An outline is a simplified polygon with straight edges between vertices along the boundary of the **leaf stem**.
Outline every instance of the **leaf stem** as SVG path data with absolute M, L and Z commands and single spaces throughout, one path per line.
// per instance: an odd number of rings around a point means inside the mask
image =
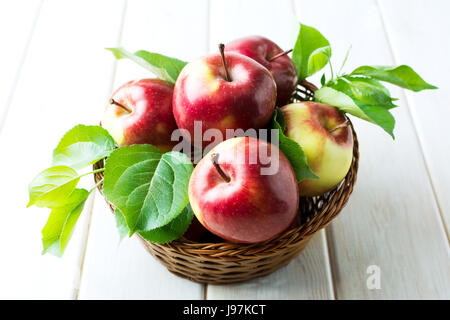
M 352 46 L 351 44 L 347 51 L 345 57 L 341 66 L 338 72 L 338 78 L 341 74 L 341 72 L 343 68 L 347 61 L 350 51 L 352 47 Z
M 101 168 L 96 170 L 95 170 L 91 172 L 86 173 L 79 176 L 79 178 L 86 176 L 90 174 L 94 174 L 99 172 L 103 172 L 105 169 L 106 168 Z
M 104 179 L 103 178 L 88 192 L 91 193 L 96 189 L 103 183 Z
M 334 79 L 334 74 L 332 65 L 331 60 L 330 54 L 329 56 L 327 52 L 325 52 L 325 53 L 328 58 L 328 63 L 330 67 L 331 75 L 331 80 Z

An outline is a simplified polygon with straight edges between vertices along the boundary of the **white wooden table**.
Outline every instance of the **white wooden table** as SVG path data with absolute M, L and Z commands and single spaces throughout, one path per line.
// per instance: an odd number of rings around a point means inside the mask
M 122 1 L 0 0 L 0 204 L 0 298 L 121 299 L 450 299 L 449 229 L 450 225 L 450 132 L 450 43 L 448 39 L 450 2 L 417 0 L 273 1 L 268 0 Z M 35 174 L 49 165 L 52 151 L 64 132 L 78 123 L 97 124 L 112 89 L 131 79 L 152 76 L 129 61 L 116 62 L 104 48 L 122 45 L 130 50 L 145 49 L 188 60 L 215 50 L 218 43 L 254 33 L 270 37 L 286 50 L 293 45 L 299 22 L 316 27 L 331 41 L 334 65 L 339 66 L 349 46 L 353 45 L 346 70 L 365 64 L 391 65 L 408 63 L 426 80 L 441 89 L 416 94 L 396 89 L 392 91 L 401 106 L 393 111 L 397 121 L 395 142 L 380 129 L 362 121 L 354 120 L 360 143 L 361 158 L 357 185 L 347 206 L 328 228 L 315 236 L 305 251 L 286 267 L 269 276 L 242 284 L 217 286 L 196 284 L 172 275 L 151 256 L 134 237 L 120 242 L 113 218 L 99 193 L 90 197 L 63 259 L 41 254 L 41 230 L 48 216 L 47 209 L 25 208 L 28 199 L 27 185 Z M 381 288 L 373 287 L 370 276 L 379 271 Z M 85 187 L 92 185 L 92 181 L 85 180 Z

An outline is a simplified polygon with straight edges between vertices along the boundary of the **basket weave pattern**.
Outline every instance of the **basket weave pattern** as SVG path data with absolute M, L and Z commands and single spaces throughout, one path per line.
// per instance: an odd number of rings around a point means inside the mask
M 167 244 L 150 243 L 137 234 L 147 250 L 155 257 L 171 272 L 179 276 L 201 283 L 218 284 L 240 282 L 269 274 L 289 263 L 299 252 L 303 250 L 313 235 L 326 226 L 333 220 L 346 204 L 352 192 L 357 177 L 359 154 L 357 137 L 351 122 L 349 122 L 353 132 L 354 142 L 353 157 L 351 167 L 343 181 L 331 191 L 320 196 L 314 197 L 301 197 L 297 226 L 292 227 L 271 240 L 255 244 L 239 244 L 227 242 L 209 243 L 201 243 L 182 238 Z M 94 178 L 98 183 L 103 177 L 103 173 L 97 173 Z M 93 166 L 97 169 L 103 167 L 103 159 Z M 108 204 L 114 213 L 114 206 L 108 203 Z M 310 89 L 304 86 L 307 90 L 314 91 L 314 87 Z M 102 193 L 102 184 L 98 189 Z

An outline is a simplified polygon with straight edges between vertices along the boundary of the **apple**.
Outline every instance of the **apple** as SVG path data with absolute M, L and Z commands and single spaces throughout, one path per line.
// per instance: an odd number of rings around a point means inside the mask
M 298 212 L 299 202 L 298 186 L 296 178 L 290 163 L 281 151 L 274 145 L 266 141 L 251 137 L 237 137 L 223 141 L 212 149 L 196 166 L 189 181 L 189 199 L 195 215 L 202 225 L 212 233 L 228 241 L 240 243 L 255 243 L 269 240 L 287 229 L 293 222 Z M 273 165 L 275 169 L 269 174 L 263 170 Z M 266 157 L 261 156 L 261 151 Z
M 172 108 L 173 86 L 168 82 L 157 79 L 142 79 L 135 81 L 130 81 L 122 85 L 113 93 L 109 102 L 105 109 L 102 122 L 102 126 L 109 132 L 119 146 L 138 144 L 150 144 L 155 146 L 164 151 L 170 151 L 176 142 L 171 141 L 172 132 L 177 128 L 175 120 L 173 116 Z
M 298 79 L 295 66 L 291 59 L 287 54 L 292 50 L 284 51 L 276 44 L 267 38 L 259 36 L 249 36 L 232 41 L 226 45 L 226 52 L 234 52 L 242 54 L 251 58 L 266 67 L 272 74 L 275 80 L 277 87 L 277 105 L 282 106 L 288 103 L 297 85 Z
M 200 242 L 206 236 L 208 232 L 198 220 L 195 216 L 194 216 L 191 223 L 188 228 L 186 232 L 184 233 L 183 237 L 189 240 L 196 242 Z
M 306 156 L 308 164 L 311 169 L 320 179 L 305 179 L 300 182 L 299 189 L 301 196 L 317 196 L 329 191 L 343 180 L 350 168 L 353 155 L 353 135 L 347 119 L 337 108 L 327 105 L 314 102 L 301 102 L 287 105 L 281 108 L 286 122 L 286 135 L 297 142 L 302 148 Z
M 270 120 L 275 107 L 276 95 L 276 84 L 270 72 L 257 62 L 245 56 L 235 53 L 224 54 L 224 46 L 220 45 L 220 53 L 205 56 L 189 63 L 183 69 L 175 83 L 173 101 L 173 112 L 178 127 L 185 130 L 185 136 L 194 146 L 205 147 L 206 142 L 203 138 L 204 132 L 209 129 L 218 129 L 221 134 L 221 138 L 225 141 L 226 129 L 256 129 L 264 128 Z M 201 136 L 198 134 L 194 135 L 194 122 L 201 123 Z

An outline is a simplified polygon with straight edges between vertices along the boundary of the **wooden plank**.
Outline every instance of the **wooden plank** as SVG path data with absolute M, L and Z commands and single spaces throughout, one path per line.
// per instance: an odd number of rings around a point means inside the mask
M 322 232 L 315 236 L 303 253 L 296 257 L 289 265 L 266 277 L 239 284 L 219 286 L 207 286 L 207 299 L 328 299 L 333 298 L 333 290 L 331 281 L 326 247 L 325 234 Z M 293 13 L 293 8 L 290 1 L 253 1 L 211 1 L 210 32 L 210 51 L 216 51 L 218 42 L 227 42 L 240 37 L 251 35 L 262 35 L 274 41 L 286 50 L 294 45 L 298 29 L 298 25 Z
M 102 108 L 109 93 L 113 63 L 103 51 L 106 44 L 115 43 L 119 29 L 122 1 L 65 1 L 51 0 L 44 3 L 32 38 L 4 127 L 0 136 L 0 148 L 2 152 L 0 159 L 0 192 L 3 208 L 2 222 L 0 226 L 0 241 L 2 245 L 2 262 L 0 266 L 0 298 L 28 298 L 51 299 L 72 298 L 76 289 L 85 239 L 84 233 L 88 219 L 89 203 L 79 222 L 73 237 L 62 260 L 49 255 L 41 256 L 41 230 L 48 216 L 48 210 L 34 208 L 24 209 L 28 200 L 27 185 L 38 172 L 49 166 L 53 149 L 64 132 L 77 123 L 96 123 L 96 110 Z M 92 184 L 90 180 L 84 186 Z
M 297 299 L 301 300 L 326 299 L 332 298 L 333 294 L 330 275 L 327 264 L 328 263 L 327 256 L 323 253 L 327 251 L 325 233 L 323 230 L 316 234 L 305 249 L 286 266 L 267 276 L 255 279 L 244 283 L 225 285 L 208 285 L 206 295 L 207 299 L 231 299 L 254 300 L 279 299 Z
M 0 1 L 0 41 L 8 46 L 0 52 L 0 87 L 2 88 L 0 91 L 0 131 L 7 112 L 8 105 L 16 84 L 32 33 L 36 21 L 39 13 L 39 9 L 41 5 L 41 1 L 29 0 L 25 0 L 13 1 Z
M 399 108 L 392 111 L 397 121 L 395 142 L 380 129 L 361 120 L 354 120 L 360 143 L 361 158 L 357 185 L 347 207 L 328 229 L 333 277 L 335 281 L 336 297 L 340 299 L 448 299 L 450 295 L 449 259 L 447 241 L 438 217 L 437 208 L 420 147 L 408 109 L 407 101 L 402 90 L 392 89 L 392 95 L 399 98 Z M 376 2 L 347 0 L 338 2 L 332 1 L 296 1 L 297 12 L 303 23 L 315 26 L 329 39 L 334 50 L 333 61 L 337 70 L 349 45 L 354 44 L 345 71 L 351 71 L 353 67 L 365 64 L 392 65 L 393 61 Z M 373 267 L 379 267 L 381 289 L 369 289 L 367 282 Z M 414 43 L 418 46 L 428 44 L 414 37 Z
M 450 156 L 450 140 L 442 138 L 448 134 L 448 126 L 445 120 L 450 117 L 450 110 L 447 105 L 450 100 L 450 82 L 447 76 L 450 72 L 450 61 L 448 61 L 448 55 L 450 51 L 450 43 L 442 39 L 442 31 L 450 29 L 450 22 L 447 15 L 450 10 L 450 2 L 444 0 L 440 1 L 433 1 L 432 5 L 424 1 L 383 1 L 379 2 L 392 47 L 395 63 L 411 64 L 424 79 L 438 86 L 441 89 L 416 94 L 406 91 L 406 96 L 424 154 L 442 217 L 445 224 L 448 238 L 450 231 L 450 201 L 448 194 L 450 187 L 450 168 L 447 163 Z
M 100 194 L 96 194 L 90 228 L 88 244 L 78 299 L 200 299 L 203 295 L 203 286 L 178 277 L 170 273 L 155 259 L 148 253 L 136 237 L 126 238 L 120 242 L 113 215 Z
M 95 203 L 79 296 L 80 299 L 96 299 L 100 298 L 125 299 L 202 299 L 204 290 L 203 286 L 178 277 L 171 274 L 150 255 L 136 238 L 124 239 L 120 245 L 113 216 L 99 194 Z M 195 57 L 204 54 L 206 49 L 207 21 L 208 6 L 207 1 L 186 2 L 182 1 L 130 1 L 127 6 L 126 15 L 121 45 L 131 51 L 142 49 L 161 53 L 189 61 Z M 144 77 L 155 77 L 145 70 L 129 61 L 122 60 L 118 64 L 114 87 L 118 86 L 127 81 Z

